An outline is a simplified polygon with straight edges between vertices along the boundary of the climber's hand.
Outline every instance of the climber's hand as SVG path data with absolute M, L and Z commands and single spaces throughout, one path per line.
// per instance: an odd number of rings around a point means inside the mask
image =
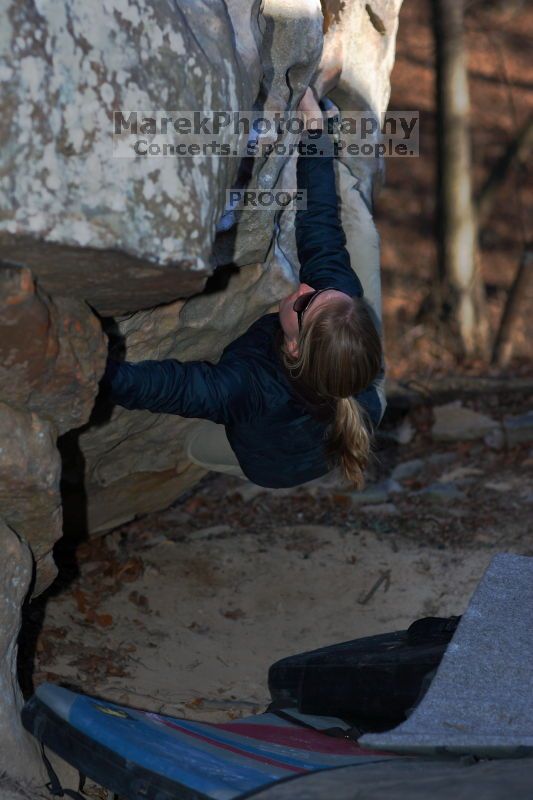
M 303 114 L 305 127 L 308 130 L 315 130 L 323 128 L 323 115 L 312 87 L 308 87 L 298 106 L 298 111 Z

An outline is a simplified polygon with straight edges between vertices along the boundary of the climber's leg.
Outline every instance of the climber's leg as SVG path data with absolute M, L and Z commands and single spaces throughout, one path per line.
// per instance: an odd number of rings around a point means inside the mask
M 247 479 L 241 469 L 237 458 L 228 441 L 224 426 L 207 420 L 201 420 L 192 426 L 185 440 L 185 451 L 189 460 L 207 469 Z
M 345 233 L 352 266 L 362 285 L 365 298 L 371 307 L 373 320 L 384 344 L 383 334 L 381 289 L 380 248 L 379 235 L 373 220 L 371 212 L 365 200 L 365 174 L 356 160 L 351 159 L 349 164 L 336 159 L 338 186 L 338 193 L 341 199 L 340 210 L 341 221 Z M 375 384 L 380 401 L 382 418 L 386 408 L 385 381 L 380 378 Z M 384 358 L 381 366 L 385 367 Z

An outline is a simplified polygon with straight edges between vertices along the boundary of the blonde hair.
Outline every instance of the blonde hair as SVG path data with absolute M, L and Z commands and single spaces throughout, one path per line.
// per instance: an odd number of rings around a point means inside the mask
M 356 400 L 354 396 L 368 387 L 380 372 L 382 361 L 382 349 L 381 340 L 373 320 L 371 309 L 365 298 L 345 296 L 346 298 L 335 297 L 317 307 L 308 320 L 304 319 L 298 342 L 298 357 L 293 357 L 282 347 L 283 361 L 292 378 L 300 381 L 313 392 L 318 401 L 336 401 L 333 421 L 327 433 L 326 456 L 332 466 L 340 463 L 344 475 L 358 490 L 364 487 L 364 472 L 369 460 L 372 440 L 371 423 L 367 412 Z

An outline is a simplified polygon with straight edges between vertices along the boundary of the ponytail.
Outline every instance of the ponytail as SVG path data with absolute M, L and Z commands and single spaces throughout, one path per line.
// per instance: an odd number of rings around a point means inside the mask
M 366 410 L 352 397 L 338 398 L 334 419 L 326 446 L 326 456 L 333 461 L 339 461 L 344 477 L 358 490 L 364 489 L 365 484 L 364 471 L 368 464 L 371 447 L 371 440 L 370 427 Z

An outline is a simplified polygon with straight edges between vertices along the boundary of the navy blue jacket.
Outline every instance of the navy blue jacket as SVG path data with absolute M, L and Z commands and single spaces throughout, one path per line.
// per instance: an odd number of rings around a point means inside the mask
M 260 318 L 243 334 L 225 348 L 217 365 L 206 361 L 181 362 L 177 359 L 147 360 L 135 363 L 109 360 L 101 385 L 113 402 L 129 409 L 146 409 L 155 413 L 169 413 L 187 417 L 208 419 L 225 426 L 227 436 L 243 471 L 251 481 L 261 486 L 278 488 L 295 486 L 325 474 L 331 469 L 324 456 L 324 441 L 331 418 L 331 407 L 315 406 L 289 377 L 283 365 L 279 349 L 283 336 L 278 313 L 271 313 Z M 298 188 L 307 190 L 307 209 L 296 211 L 295 231 L 300 270 L 300 281 L 316 288 L 334 288 L 353 296 L 363 296 L 361 283 L 351 267 L 345 236 L 339 217 L 333 162 L 333 142 L 326 132 L 317 140 L 316 135 L 304 132 L 301 139 L 302 147 L 297 163 Z M 379 424 L 382 411 L 376 388 L 372 385 L 355 397 L 368 412 L 374 427 Z M 304 155 L 306 147 L 309 154 L 316 147 L 328 155 Z

